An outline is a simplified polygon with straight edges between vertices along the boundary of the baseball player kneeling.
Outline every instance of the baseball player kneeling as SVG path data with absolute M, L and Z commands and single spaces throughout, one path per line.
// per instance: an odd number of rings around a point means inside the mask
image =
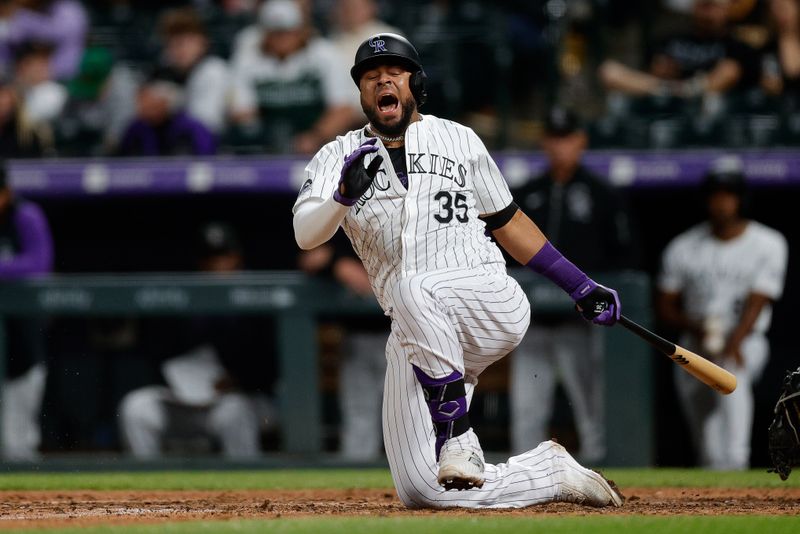
M 366 268 L 377 299 L 393 324 L 386 350 L 387 368 L 383 406 L 384 444 L 399 497 L 409 507 L 520 507 L 555 501 L 575 502 L 595 506 L 620 506 L 623 499 L 615 487 L 598 474 L 579 465 L 562 446 L 549 440 L 501 465 L 485 464 L 480 443 L 469 422 L 469 402 L 481 371 L 517 347 L 528 327 L 531 307 L 517 282 L 507 275 L 502 253 L 486 234 L 488 229 L 512 257 L 551 280 L 571 296 L 587 320 L 610 326 L 620 317 L 620 303 L 616 292 L 594 282 L 556 250 L 537 227 L 514 203 L 506 182 L 478 136 L 468 127 L 417 112 L 426 99 L 425 76 L 417 51 L 405 38 L 394 34 L 378 34 L 361 43 L 350 74 L 360 90 L 362 107 L 370 123 L 325 145 L 305 168 L 306 177 L 293 210 L 295 237 L 300 247 L 307 250 L 328 241 L 341 225 Z

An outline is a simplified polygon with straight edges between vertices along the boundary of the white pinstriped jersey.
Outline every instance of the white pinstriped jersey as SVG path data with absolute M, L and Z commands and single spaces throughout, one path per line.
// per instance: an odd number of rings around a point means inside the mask
M 744 232 L 736 238 L 725 241 L 715 238 L 707 221 L 695 226 L 673 239 L 665 250 L 658 285 L 661 290 L 671 292 L 682 292 L 687 314 L 696 321 L 712 316 L 722 322 L 721 326 L 726 335 L 738 324 L 745 300 L 751 292 L 759 293 L 776 301 L 782 294 L 787 265 L 788 247 L 785 237 L 775 230 L 755 221 L 749 221 Z M 771 305 L 765 305 L 752 329 L 754 334 L 764 334 L 769 327 L 771 319 Z
M 408 176 L 408 190 L 401 182 L 392 166 L 389 153 L 379 140 L 379 153 L 383 158 L 383 163 L 371 187 L 348 212 L 342 226 L 367 270 L 375 294 L 384 311 L 391 306 L 391 289 L 398 279 L 418 273 L 456 267 L 464 268 L 492 265 L 504 269 L 504 262 L 500 249 L 485 235 L 485 225 L 477 216 L 499 211 L 511 204 L 512 198 L 505 180 L 480 139 L 469 127 L 428 115 L 408 127 L 405 136 L 405 151 Z M 344 159 L 367 139 L 363 128 L 339 137 L 322 148 L 305 168 L 306 179 L 294 207 L 310 198 L 326 199 L 332 196 L 338 184 Z M 374 156 L 368 153 L 363 164 L 368 165 Z

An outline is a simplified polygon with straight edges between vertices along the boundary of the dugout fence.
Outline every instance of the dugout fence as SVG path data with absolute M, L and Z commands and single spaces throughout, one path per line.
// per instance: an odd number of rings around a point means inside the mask
M 278 390 L 280 414 L 281 451 L 314 462 L 323 449 L 322 402 L 318 361 L 317 323 L 320 317 L 336 315 L 374 315 L 383 313 L 374 302 L 354 295 L 328 281 L 310 278 L 300 272 L 283 271 L 259 273 L 251 272 L 222 277 L 199 274 L 60 275 L 41 279 L 0 284 L 0 318 L 16 316 L 40 317 L 55 316 L 96 317 L 122 315 L 153 316 L 183 316 L 209 314 L 262 314 L 271 316 L 275 323 L 276 341 L 280 373 Z M 606 410 L 608 449 L 607 466 L 652 466 L 655 452 L 653 353 L 648 346 L 620 327 L 605 330 L 606 356 Z M 641 272 L 620 272 L 596 275 L 606 284 L 617 289 L 625 303 L 626 314 L 645 325 L 652 323 L 649 278 Z M 532 273 L 518 271 L 515 275 L 539 312 L 551 314 L 575 314 L 571 300 L 556 287 Z M 0 320 L 0 379 L 6 359 L 3 324 Z

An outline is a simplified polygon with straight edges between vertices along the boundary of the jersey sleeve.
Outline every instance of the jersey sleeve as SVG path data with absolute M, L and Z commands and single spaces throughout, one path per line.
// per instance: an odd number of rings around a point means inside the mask
M 471 152 L 473 154 L 472 169 L 476 204 L 476 208 L 481 216 L 498 212 L 510 205 L 513 199 L 508 186 L 497 165 L 478 136 L 472 130 L 468 130 L 468 141 Z
M 298 206 L 308 199 L 314 198 L 324 200 L 331 197 L 338 185 L 343 159 L 340 152 L 338 141 L 333 141 L 324 146 L 305 167 L 304 174 L 304 179 L 293 208 L 294 213 Z
M 769 297 L 774 300 L 779 299 L 783 291 L 785 277 L 787 268 L 788 254 L 788 246 L 784 237 L 778 234 L 765 242 L 760 269 L 756 275 L 753 284 L 752 291 Z
M 658 276 L 657 283 L 658 289 L 664 292 L 671 293 L 676 293 L 684 290 L 685 280 L 685 270 L 683 266 L 683 259 L 682 248 L 679 242 L 673 241 L 666 248 L 662 256 L 661 269 Z

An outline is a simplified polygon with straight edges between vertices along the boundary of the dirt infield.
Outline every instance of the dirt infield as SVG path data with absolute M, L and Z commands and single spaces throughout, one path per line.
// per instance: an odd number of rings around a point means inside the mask
M 671 515 L 800 515 L 800 488 L 745 489 L 697 488 L 627 488 L 624 492 L 628 500 L 622 509 L 595 509 L 564 503 L 550 504 L 519 510 L 470 511 L 466 510 L 409 510 L 400 503 L 392 489 L 378 490 L 323 490 L 193 491 L 54 491 L 0 492 L 0 530 L 20 527 L 77 526 L 139 522 L 143 523 L 197 519 L 208 520 L 238 518 L 274 518 L 307 516 L 416 515 L 435 514 L 456 515 L 474 514 L 489 515 L 575 515 L 598 514 Z

